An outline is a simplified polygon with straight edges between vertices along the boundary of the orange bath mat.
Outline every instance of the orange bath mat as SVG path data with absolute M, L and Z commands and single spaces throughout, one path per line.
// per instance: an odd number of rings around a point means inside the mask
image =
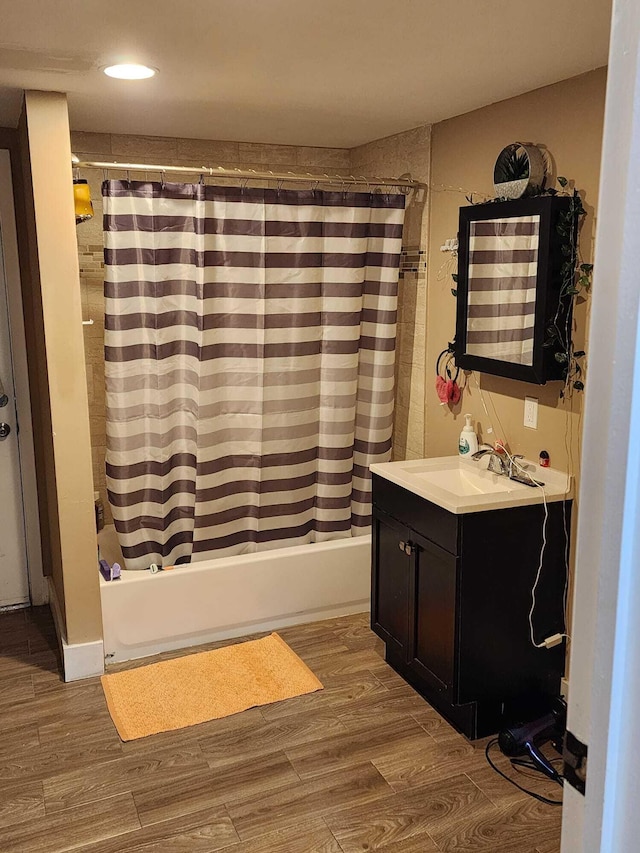
M 267 704 L 319 690 L 324 687 L 307 666 L 277 634 L 273 633 L 268 637 L 103 676 L 101 680 L 109 711 L 122 741 L 127 741 L 185 727 L 231 715 L 255 706 Z

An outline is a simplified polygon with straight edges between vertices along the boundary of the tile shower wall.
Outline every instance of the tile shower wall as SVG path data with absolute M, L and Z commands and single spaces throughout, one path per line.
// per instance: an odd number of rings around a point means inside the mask
M 165 165 L 218 165 L 231 168 L 338 174 L 350 174 L 352 168 L 349 150 L 263 144 L 74 132 L 71 136 L 72 151 L 83 161 L 110 161 L 154 163 Z M 106 429 L 105 424 L 103 253 L 101 184 L 104 177 L 102 170 L 86 170 L 80 174 L 90 182 L 95 217 L 77 227 L 84 326 L 85 353 L 89 401 L 94 484 L 104 503 L 107 522 L 111 519 L 106 493 L 105 470 Z M 125 172 L 112 172 L 111 176 L 117 178 L 127 177 Z M 158 180 L 158 173 L 149 172 L 149 180 Z
M 426 321 L 427 310 L 426 251 L 428 234 L 426 190 L 408 195 L 403 240 L 399 290 L 396 374 L 396 395 L 393 459 L 424 458 L 425 390 L 425 378 L 431 375 L 425 365 Z M 431 128 L 424 125 L 406 132 L 375 141 L 351 150 L 351 167 L 354 174 L 396 176 L 408 173 L 415 179 L 429 184 Z

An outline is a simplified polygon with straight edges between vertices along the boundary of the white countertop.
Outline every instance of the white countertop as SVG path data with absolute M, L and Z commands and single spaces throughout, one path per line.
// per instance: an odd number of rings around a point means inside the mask
M 533 480 L 545 484 L 541 486 L 528 486 L 487 470 L 489 454 L 476 461 L 457 456 L 373 464 L 369 467 L 372 472 L 453 513 L 458 514 L 524 506 L 565 500 L 573 497 L 573 479 L 564 472 L 551 468 L 542 468 L 537 464 L 527 460 L 518 460 L 519 464 Z

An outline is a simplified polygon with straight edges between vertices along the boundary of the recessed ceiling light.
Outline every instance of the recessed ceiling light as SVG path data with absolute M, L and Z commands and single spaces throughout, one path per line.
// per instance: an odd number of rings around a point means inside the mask
M 106 75 L 114 78 L 130 80 L 136 80 L 150 78 L 156 74 L 156 69 L 141 64 L 129 63 L 123 63 L 105 67 L 103 70 Z

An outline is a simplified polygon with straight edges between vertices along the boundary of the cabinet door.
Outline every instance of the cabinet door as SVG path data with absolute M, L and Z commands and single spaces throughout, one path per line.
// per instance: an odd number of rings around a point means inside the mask
M 413 604 L 412 611 L 415 615 L 411 623 L 409 641 L 409 656 L 411 668 L 439 690 L 449 691 L 454 683 L 456 633 L 456 620 L 457 558 L 427 540 L 420 538 L 414 545 L 414 569 L 411 580 L 410 599 Z
M 412 559 L 408 543 L 409 531 L 392 519 L 374 508 L 372 543 L 372 605 L 371 626 L 373 631 L 387 643 L 393 653 L 402 655 L 403 660 L 406 660 L 409 626 L 409 600 Z

